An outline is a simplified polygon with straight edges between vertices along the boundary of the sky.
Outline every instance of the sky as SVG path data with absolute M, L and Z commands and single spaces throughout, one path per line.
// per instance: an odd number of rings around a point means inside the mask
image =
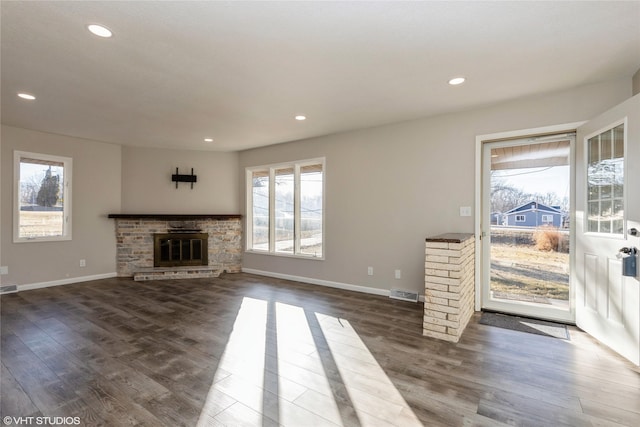
M 505 184 L 521 189 L 526 193 L 541 194 L 545 194 L 551 192 L 556 193 L 560 199 L 570 196 L 570 168 L 568 165 L 558 166 L 538 168 L 500 170 L 493 171 L 492 178 L 496 178 L 503 177 Z
M 20 166 L 20 170 L 21 180 L 24 181 L 29 180 L 30 176 L 35 176 L 39 181 L 44 177 L 45 171 L 50 167 L 47 165 L 37 164 L 21 162 Z M 60 174 L 62 178 L 62 168 L 57 166 L 52 166 L 52 175 Z

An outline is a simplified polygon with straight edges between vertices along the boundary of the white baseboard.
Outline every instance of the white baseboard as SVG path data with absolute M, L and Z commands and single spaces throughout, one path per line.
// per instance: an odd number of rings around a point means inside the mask
M 27 284 L 17 285 L 17 292 L 21 291 L 37 289 L 70 284 L 83 282 L 102 279 L 117 277 L 117 273 L 113 272 L 114 273 L 108 273 L 88 276 L 84 276 L 64 279 L 52 281 L 35 283 Z
M 390 290 L 369 287 L 339 282 L 330 281 L 286 274 L 265 271 L 246 268 L 242 268 L 242 272 L 258 275 L 282 279 L 324 286 L 341 289 L 365 293 L 384 296 L 389 296 Z M 424 296 L 421 294 L 419 300 L 424 301 Z

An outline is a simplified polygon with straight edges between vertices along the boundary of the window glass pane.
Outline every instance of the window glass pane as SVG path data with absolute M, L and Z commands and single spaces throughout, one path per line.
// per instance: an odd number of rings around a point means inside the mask
M 599 156 L 600 152 L 599 147 L 599 137 L 597 136 L 588 140 L 588 163 L 591 164 L 598 162 L 600 160 Z
M 601 219 L 609 221 L 611 219 L 612 213 L 612 202 L 610 201 L 602 201 L 601 204 L 600 211 L 600 215 Z
M 624 217 L 624 200 L 622 199 L 617 199 L 613 201 L 613 205 L 612 216 L 616 219 L 622 220 Z
M 322 165 L 302 166 L 300 172 L 300 225 L 301 229 L 300 236 L 300 253 L 321 257 L 323 249 L 322 221 L 323 215 L 323 176 Z
M 613 160 L 613 174 L 612 178 L 613 192 L 614 197 L 622 198 L 624 193 L 624 161 L 621 157 Z
M 600 227 L 600 231 L 604 233 L 611 233 L 612 208 L 612 201 L 602 201 L 600 211 L 600 220 L 601 222 Z
M 611 232 L 615 234 L 624 234 L 624 199 L 616 199 L 613 201 L 612 216 L 613 219 L 612 224 L 612 228 Z
M 606 160 L 612 158 L 612 136 L 613 130 L 605 132 L 601 135 L 601 160 Z
M 252 174 L 252 200 L 253 204 L 252 209 L 252 249 L 261 250 L 269 250 L 269 171 L 254 171 Z
M 624 158 L 624 125 L 618 125 L 614 130 L 614 158 Z
M 65 230 L 64 219 L 64 164 L 60 162 L 48 161 L 37 159 L 21 157 L 19 167 L 19 223 L 18 228 L 19 238 L 28 238 L 59 237 L 64 235 Z
M 589 202 L 588 207 L 588 219 L 591 221 L 599 221 L 599 216 L 600 212 L 599 201 L 595 201 L 593 202 Z
M 598 201 L 588 202 L 588 231 L 593 232 L 599 232 L 600 212 L 600 202 Z
M 617 234 L 623 234 L 624 229 L 622 220 L 614 220 L 612 224 L 612 233 Z
M 589 185 L 588 190 L 588 199 L 591 200 L 598 200 L 600 197 L 600 187 L 595 185 Z
M 279 252 L 294 253 L 294 172 L 293 168 L 285 168 L 275 170 L 275 250 Z

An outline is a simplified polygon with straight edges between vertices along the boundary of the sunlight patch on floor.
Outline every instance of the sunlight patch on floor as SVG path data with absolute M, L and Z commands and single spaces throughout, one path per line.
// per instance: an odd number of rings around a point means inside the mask
M 230 410 L 242 414 L 245 421 L 262 421 L 261 410 L 263 403 L 264 359 L 266 344 L 265 340 L 267 313 L 267 301 L 249 298 L 245 297 L 236 317 L 233 328 L 220 361 L 210 390 L 198 421 L 198 426 L 205 426 L 211 422 L 210 418 L 227 408 L 221 408 L 219 401 L 222 396 L 230 396 Z M 261 411 L 257 411 L 251 416 L 252 412 L 240 407 L 234 400 L 249 408 L 254 407 L 259 407 Z
M 408 426 L 423 426 L 400 393 L 393 384 L 352 326 L 347 320 L 324 315 L 316 314 L 342 377 L 349 391 L 355 409 L 363 425 L 374 424 L 376 420 L 383 420 L 389 425 Z
M 199 417 L 198 427 L 219 423 L 233 425 L 237 424 L 261 426 L 274 425 L 289 426 L 312 425 L 316 426 L 377 425 L 418 426 L 422 425 L 351 325 L 347 320 L 307 311 L 294 305 L 244 297 L 215 374 L 214 379 Z

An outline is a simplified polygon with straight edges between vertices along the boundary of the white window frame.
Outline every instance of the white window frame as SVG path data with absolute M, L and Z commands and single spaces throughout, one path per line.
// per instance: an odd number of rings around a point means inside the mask
M 325 224 L 326 184 L 326 158 L 319 158 L 250 167 L 245 169 L 246 183 L 245 187 L 246 197 L 245 217 L 246 221 L 246 252 L 272 255 L 277 256 L 321 260 L 325 260 L 326 242 Z M 318 256 L 301 252 L 299 231 L 301 223 L 300 210 L 300 171 L 302 167 L 322 164 L 323 179 L 322 184 L 322 254 Z M 294 168 L 294 253 L 280 252 L 276 251 L 275 232 L 275 175 L 277 170 Z M 269 175 L 269 241 L 268 250 L 253 249 L 253 193 L 252 184 L 254 171 L 268 171 Z
M 553 215 L 549 214 L 542 214 L 541 217 L 541 222 L 546 223 L 553 223 Z
M 522 214 L 517 214 L 519 215 L 515 215 L 515 222 L 526 222 L 526 215 Z
M 72 158 L 46 154 L 21 151 L 14 151 L 14 201 L 13 224 L 13 243 L 64 241 L 72 240 Z M 20 173 L 21 159 L 25 158 L 34 159 L 46 162 L 63 163 L 64 175 L 63 181 L 64 189 L 63 218 L 63 226 L 62 234 L 57 236 L 23 237 L 20 236 Z

